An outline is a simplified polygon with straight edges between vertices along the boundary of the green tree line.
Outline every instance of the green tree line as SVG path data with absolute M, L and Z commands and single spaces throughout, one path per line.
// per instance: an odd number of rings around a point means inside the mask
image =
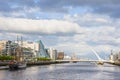
M 14 60 L 14 57 L 13 56 L 1 55 L 0 56 L 0 60 Z
M 38 61 L 50 61 L 52 59 L 41 57 L 37 58 Z

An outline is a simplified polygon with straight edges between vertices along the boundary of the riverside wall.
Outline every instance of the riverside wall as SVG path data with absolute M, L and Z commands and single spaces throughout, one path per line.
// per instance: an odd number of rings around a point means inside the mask
M 35 66 L 39 65 L 37 66 L 44 65 L 57 64 L 65 63 L 69 63 L 69 61 L 63 61 L 65 62 L 61 61 L 63 62 L 59 61 L 38 61 L 36 62 L 27 62 L 27 67 L 31 66 Z M 10 63 L 8 62 L 0 62 L 0 70 L 7 69 L 9 69 L 8 64 Z

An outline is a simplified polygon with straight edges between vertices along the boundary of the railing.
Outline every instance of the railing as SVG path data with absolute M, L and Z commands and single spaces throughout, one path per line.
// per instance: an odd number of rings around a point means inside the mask
M 86 60 L 82 59 L 79 59 L 75 60 L 55 60 L 61 62 L 67 61 L 72 62 L 97 62 L 110 63 L 114 63 L 114 61 L 108 60 Z

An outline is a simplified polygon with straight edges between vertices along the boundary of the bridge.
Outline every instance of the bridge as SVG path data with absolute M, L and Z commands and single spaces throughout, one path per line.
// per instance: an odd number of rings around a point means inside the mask
M 66 62 L 64 61 L 73 62 L 96 62 L 98 64 L 104 65 L 102 64 L 107 63 L 113 64 L 115 62 L 111 60 L 105 60 L 101 58 L 100 57 L 94 49 L 91 49 L 94 54 L 95 54 L 98 59 L 99 60 L 95 60 L 85 59 L 77 59 L 73 58 L 75 59 L 65 60 L 57 60 L 55 61 L 62 62 Z
M 106 63 L 114 63 L 114 61 L 108 60 L 101 61 L 97 60 L 91 60 L 81 59 L 77 59 L 75 60 L 55 60 L 58 62 L 95 62 L 99 64 Z

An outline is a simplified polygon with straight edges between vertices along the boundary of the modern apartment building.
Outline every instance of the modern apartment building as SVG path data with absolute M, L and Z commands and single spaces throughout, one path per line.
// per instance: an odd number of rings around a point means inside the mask
M 49 57 L 49 55 L 47 53 L 41 40 L 34 42 L 30 42 L 24 41 L 22 42 L 22 46 L 25 50 L 25 48 L 29 49 L 30 52 L 33 52 L 34 57 Z
M 55 60 L 57 59 L 57 50 L 53 48 L 48 48 L 50 49 L 46 49 L 48 50 L 48 54 L 50 55 L 50 59 Z
M 5 49 L 7 42 L 8 41 L 5 41 L 1 40 L 0 43 L 0 54 L 2 54 L 4 49 Z
M 23 53 L 21 53 L 23 56 L 31 58 L 42 57 L 50 58 L 50 54 L 49 56 L 48 51 L 47 52 L 41 40 L 35 42 L 21 41 L 23 40 L 19 41 L 11 41 L 7 40 L 9 41 L 5 40 L 7 41 L 1 40 L 0 43 L 0 54 L 3 55 L 1 54 L 10 55 L 17 55 L 18 51 L 19 53 L 21 48 L 21 52 Z M 53 57 L 53 59 L 57 59 L 57 50 L 52 50 L 52 54 L 53 53 L 51 57 Z M 19 47 L 19 51 L 18 49 Z
M 16 48 L 16 44 L 11 41 L 7 40 L 1 40 L 0 43 L 0 54 L 9 55 L 15 54 L 14 53 L 14 49 Z

